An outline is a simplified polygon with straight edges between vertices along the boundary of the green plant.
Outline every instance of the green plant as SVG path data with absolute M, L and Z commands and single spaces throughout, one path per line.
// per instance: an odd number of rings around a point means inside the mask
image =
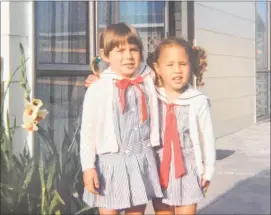
M 10 77 L 14 77 L 17 71 L 21 70 L 21 85 L 25 92 L 25 98 L 28 105 L 25 110 L 23 117 L 28 119 L 28 124 L 24 123 L 24 127 L 29 131 L 33 131 L 37 130 L 38 141 L 36 141 L 35 153 L 33 157 L 30 156 L 27 144 L 26 143 L 24 151 L 17 156 L 13 154 L 13 136 L 16 129 L 16 120 L 11 124 L 8 113 L 2 118 L 1 125 L 1 161 L 1 214 L 71 214 L 80 213 L 86 211 L 93 214 L 95 211 L 89 209 L 81 199 L 83 188 L 81 169 L 79 158 L 76 148 L 77 145 L 78 129 L 76 129 L 73 140 L 70 139 L 66 131 L 61 149 L 57 149 L 56 144 L 52 138 L 52 130 L 44 128 L 38 125 L 40 120 L 44 119 L 45 115 L 40 115 L 41 112 L 39 108 L 43 103 L 39 100 L 30 100 L 30 88 L 28 84 L 25 65 L 26 61 L 23 47 L 20 43 L 21 59 L 21 64 Z M 7 85 L 9 86 L 13 78 L 11 78 Z M 3 113 L 3 105 L 1 108 L 1 116 Z M 4 99 L 7 92 L 8 88 L 4 94 Z

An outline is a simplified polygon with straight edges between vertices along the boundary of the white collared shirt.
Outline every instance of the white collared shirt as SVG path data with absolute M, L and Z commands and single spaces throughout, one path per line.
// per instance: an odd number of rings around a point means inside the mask
M 214 135 L 211 115 L 209 98 L 204 95 L 189 84 L 189 88 L 176 99 L 172 103 L 179 105 L 190 105 L 189 114 L 189 125 L 190 137 L 193 144 L 197 168 L 199 176 L 203 177 L 204 179 L 211 180 L 213 176 L 215 168 L 216 156 L 215 140 Z M 156 88 L 158 98 L 163 102 L 167 103 L 167 98 L 166 93 L 164 88 Z
M 113 102 L 113 95 L 114 79 L 122 79 L 117 74 L 112 72 L 110 68 L 108 68 L 101 74 L 101 78 L 94 83 L 87 89 L 84 100 L 83 107 L 82 120 L 80 136 L 80 154 L 82 169 L 83 170 L 90 168 L 95 168 L 96 155 L 98 154 L 119 152 L 119 148 L 113 122 L 113 110 L 112 106 Z M 142 63 L 137 74 L 143 75 L 144 81 L 144 85 L 149 98 L 150 125 L 151 129 L 150 136 L 150 142 L 151 146 L 156 146 L 160 145 L 159 134 L 158 102 L 153 81 L 150 74 L 150 68 L 143 64 Z

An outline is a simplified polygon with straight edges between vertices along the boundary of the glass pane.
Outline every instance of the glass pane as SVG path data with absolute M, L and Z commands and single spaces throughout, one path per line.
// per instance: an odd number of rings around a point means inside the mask
M 267 13 L 268 9 L 267 8 L 268 2 L 266 1 L 257 1 L 256 4 L 256 65 L 257 69 L 267 69 L 268 67 L 268 17 Z
M 86 77 L 73 77 L 66 76 L 62 77 L 38 77 L 36 84 L 36 97 L 42 100 L 44 104 L 42 108 L 46 108 L 49 112 L 45 120 L 42 121 L 40 125 L 47 130 L 48 127 L 53 132 L 49 135 L 54 141 L 56 145 L 61 146 L 64 140 L 65 132 L 67 133 L 70 140 L 74 138 L 76 134 L 79 135 L 79 129 L 84 95 L 86 90 L 83 84 Z
M 89 45 L 88 22 L 88 2 L 82 1 L 68 1 L 64 2 L 56 1 L 40 1 L 36 2 L 37 42 L 37 62 L 40 64 L 75 64 L 82 65 L 89 64 L 89 50 L 88 43 Z
M 153 2 L 155 1 L 126 1 L 114 2 L 106 1 L 98 2 L 98 32 L 100 33 L 103 29 L 107 25 L 119 22 L 125 22 L 134 26 L 138 32 L 143 42 L 144 46 L 144 56 L 146 57 L 148 52 L 152 52 L 156 46 L 157 42 L 164 38 L 165 25 L 164 20 L 165 20 L 164 15 L 165 17 L 164 11 L 165 3 L 162 1 Z

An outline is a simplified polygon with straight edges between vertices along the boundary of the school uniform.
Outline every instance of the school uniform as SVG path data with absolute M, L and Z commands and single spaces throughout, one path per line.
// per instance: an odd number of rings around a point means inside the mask
M 158 103 L 160 120 L 160 128 L 161 146 L 156 147 L 156 156 L 159 169 L 161 184 L 163 188 L 163 197 L 162 202 L 172 206 L 179 206 L 197 203 L 204 197 L 204 193 L 201 187 L 201 180 L 203 176 L 206 180 L 211 180 L 215 167 L 215 144 L 208 98 L 200 92 L 189 85 L 188 89 L 169 105 L 164 88 L 157 88 Z M 172 138 L 167 141 L 166 138 Z M 166 117 L 172 117 L 169 119 Z M 175 139 L 170 137 L 176 137 Z M 174 128 L 175 121 L 176 123 Z
M 150 199 L 158 197 L 162 197 L 162 195 L 153 147 L 159 145 L 159 129 L 157 103 L 157 99 L 151 77 L 142 74 L 146 74 L 147 66 L 142 65 L 135 75 L 143 77 L 143 83 L 139 83 L 124 87 L 125 84 L 121 86 L 121 78 L 110 70 L 109 68 L 103 72 L 100 79 L 91 86 L 89 88 L 85 98 L 83 111 L 81 137 L 81 145 L 80 154 L 83 171 L 89 168 L 96 168 L 99 178 L 100 186 L 98 195 L 90 193 L 85 189 L 83 196 L 83 200 L 91 207 L 98 207 L 110 209 L 123 209 L 138 205 L 146 204 Z

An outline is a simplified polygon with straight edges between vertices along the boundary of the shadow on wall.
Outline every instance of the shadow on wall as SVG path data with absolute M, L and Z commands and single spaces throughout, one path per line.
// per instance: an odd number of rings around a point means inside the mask
M 217 198 L 208 205 L 203 208 L 199 211 L 199 214 L 270 214 L 270 169 L 267 169 L 247 179 L 241 181 L 237 183 L 234 187 Z

